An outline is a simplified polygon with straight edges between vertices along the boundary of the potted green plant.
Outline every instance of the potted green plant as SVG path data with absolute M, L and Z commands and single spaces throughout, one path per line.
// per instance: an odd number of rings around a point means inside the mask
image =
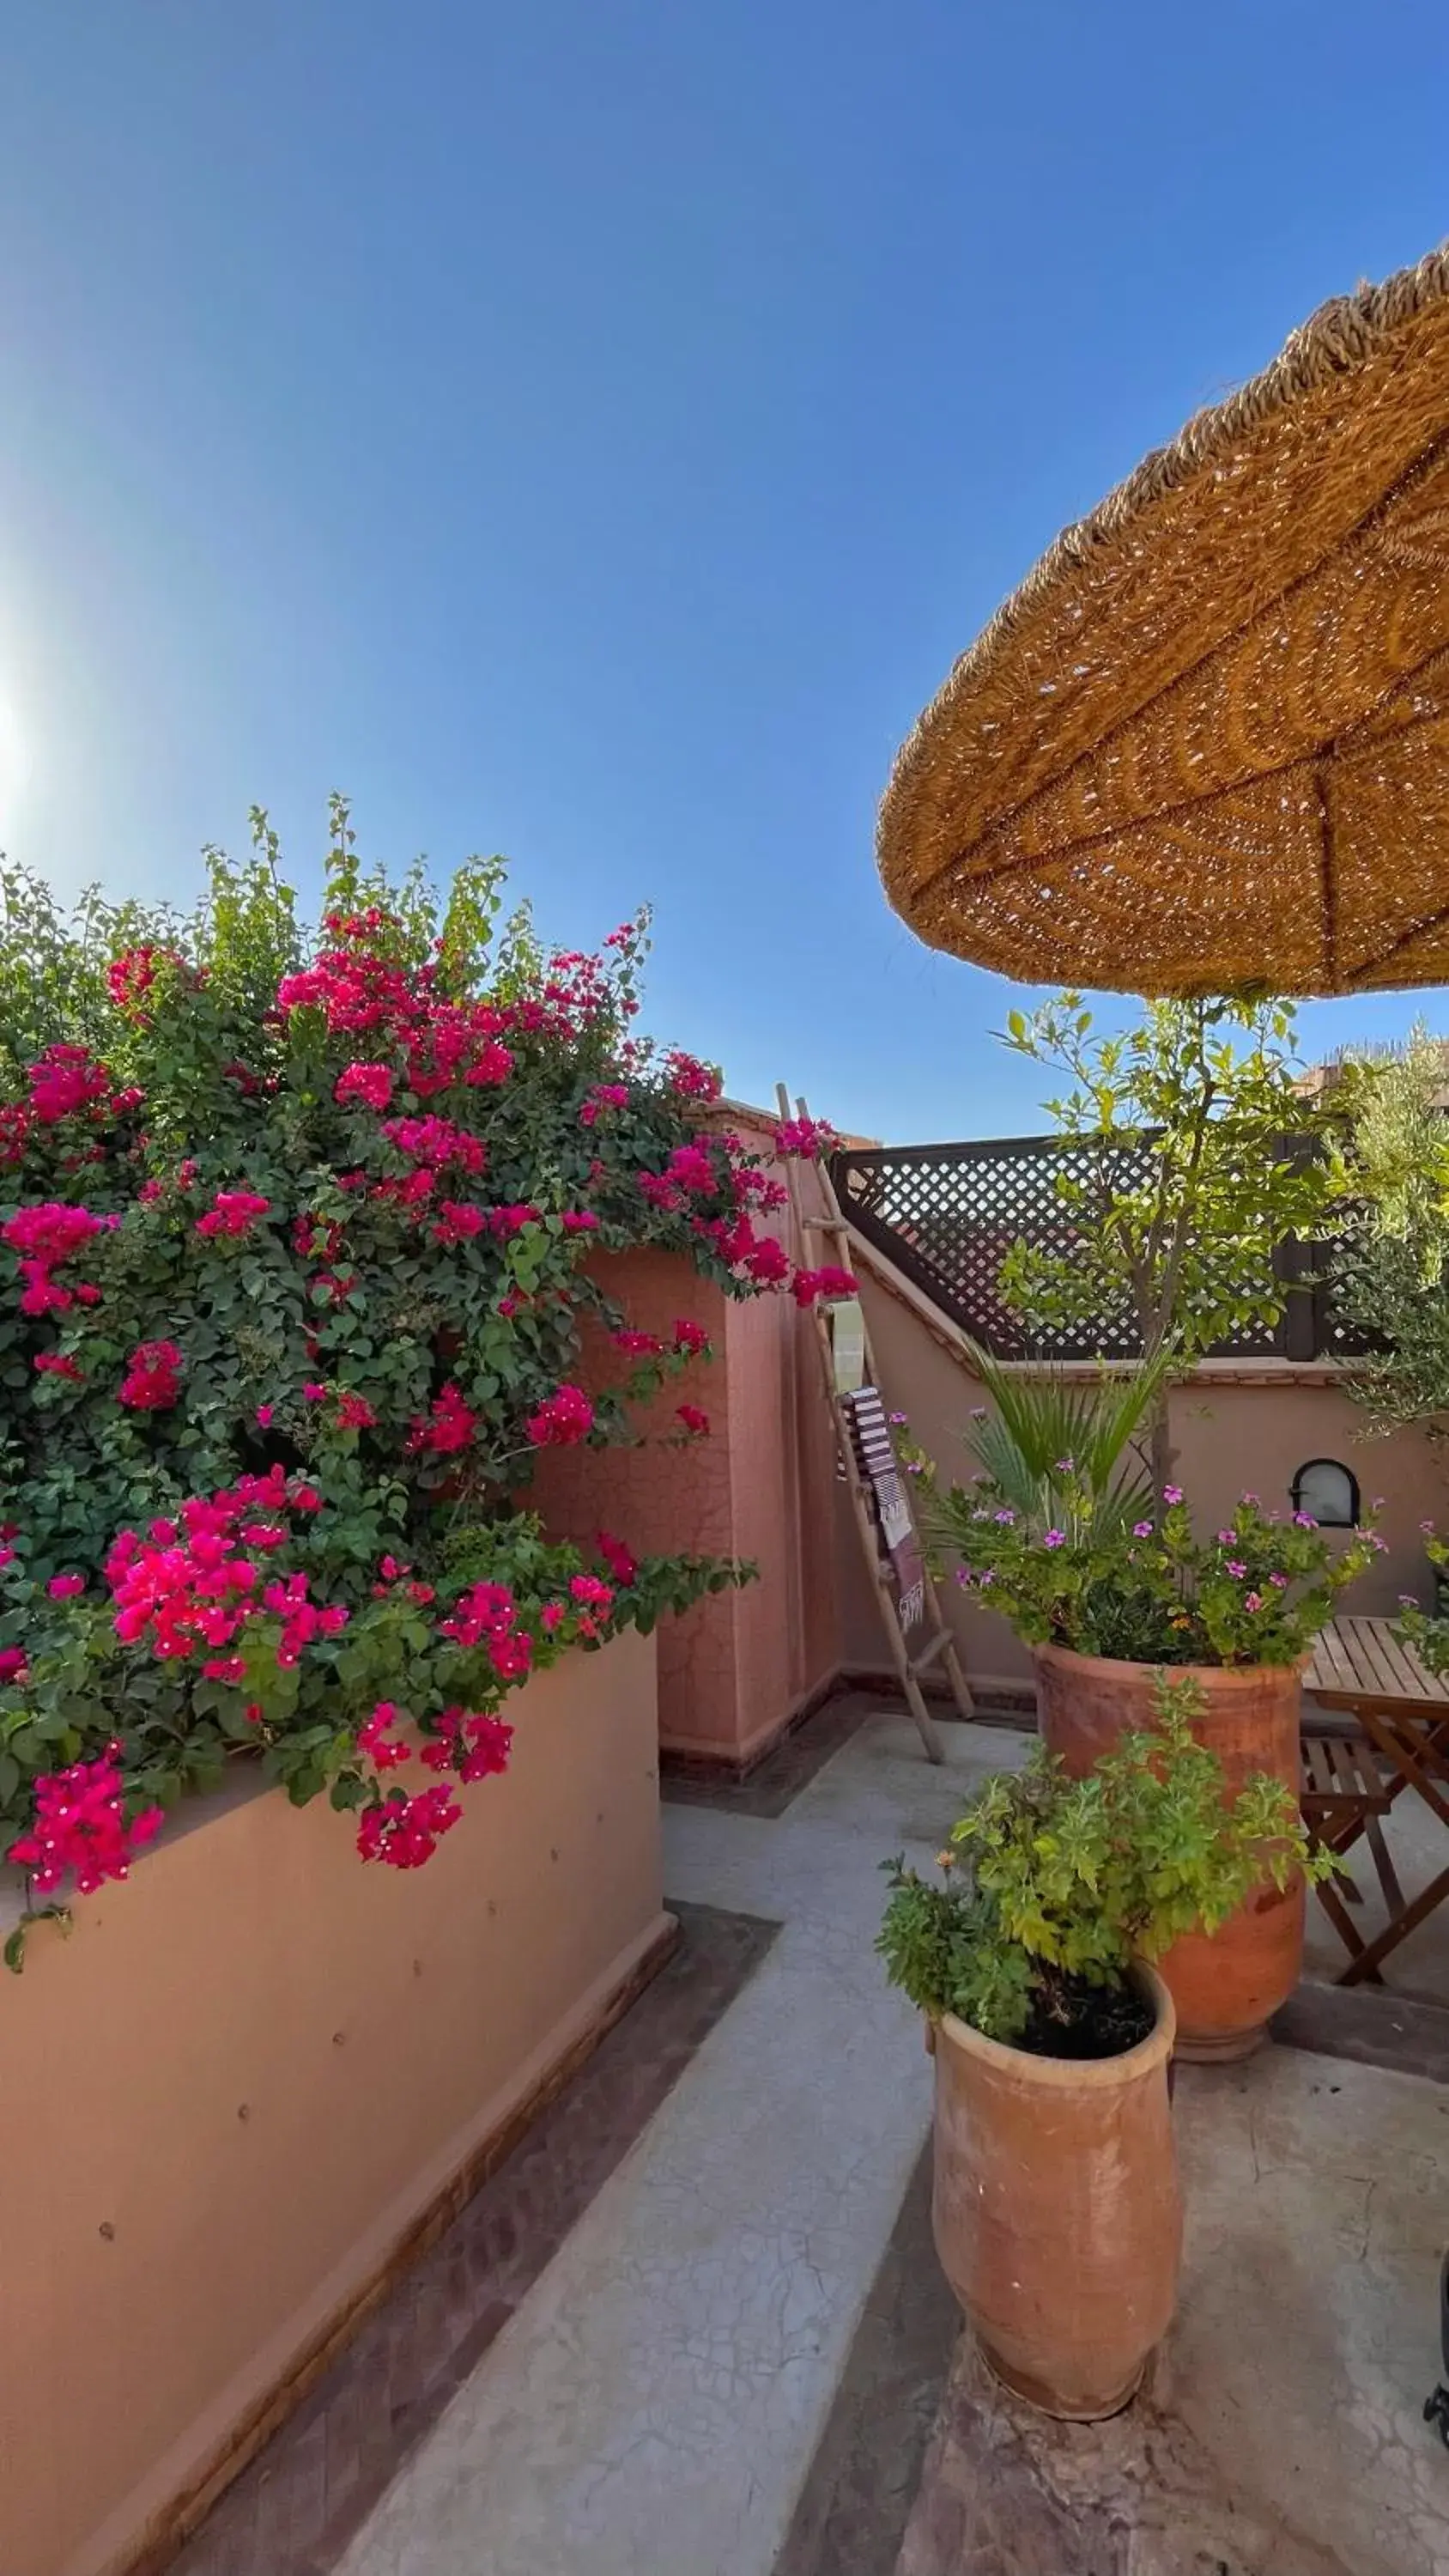
M 1181 2227 L 1167 2084 L 1176 2023 L 1171 1992 L 1152 1964 L 1195 1927 L 1221 1927 L 1263 1878 L 1279 1886 L 1334 1865 L 1311 1851 L 1294 1799 L 1276 1779 L 1260 1774 L 1231 1789 L 1222 1764 L 1195 1736 L 1200 1694 L 1191 1675 L 1156 1675 L 1152 1727 L 1126 1735 L 1087 1778 L 1076 1779 L 1042 1746 L 1021 1771 L 989 1777 L 956 1825 L 934 1881 L 897 1859 L 886 1864 L 892 1886 L 878 1945 L 890 1978 L 927 2017 L 935 2055 L 934 2232 L 942 2265 L 993 2371 L 1020 2395 L 1060 2418 L 1098 2420 L 1127 2404 L 1174 2310 Z
M 1305 1513 L 1282 1519 L 1246 1495 L 1222 1527 L 1199 1537 L 1181 1489 L 1171 1485 L 1133 1521 L 1104 1503 L 1100 1485 L 1065 1454 L 1025 1499 L 985 1472 L 971 1485 L 929 1491 L 922 1515 L 933 1543 L 957 1556 L 957 1581 L 1007 1618 L 1033 1650 L 1041 1736 L 1069 1773 L 1085 1774 L 1150 1715 L 1157 1668 L 1182 1667 L 1196 1683 L 1195 1731 L 1221 1762 L 1232 1790 L 1253 1774 L 1271 1775 L 1295 1801 L 1299 1792 L 1300 1665 L 1342 1588 L 1362 1572 L 1382 1543 L 1365 1527 L 1336 1549 Z M 1305 1893 L 1300 1875 L 1256 1885 L 1216 1928 L 1185 1931 L 1161 1963 L 1177 2009 L 1179 2054 L 1192 2059 L 1236 2059 L 1260 2044 L 1272 2014 L 1295 1988 L 1301 1969 Z

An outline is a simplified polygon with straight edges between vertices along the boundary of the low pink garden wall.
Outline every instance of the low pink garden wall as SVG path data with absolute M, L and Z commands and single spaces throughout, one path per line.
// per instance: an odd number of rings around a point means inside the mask
M 660 1874 L 654 1642 L 632 1634 L 535 1677 L 508 1706 L 517 1733 L 508 1775 L 465 1791 L 465 1819 L 417 1873 L 363 1866 L 354 1850 L 355 1823 L 319 1801 L 300 1811 L 250 1778 L 180 1817 L 120 1884 L 78 1903 L 72 1938 L 38 1928 L 21 1977 L 0 1977 L 0 2568 L 6 2576 L 100 2576 L 127 2565 L 365 2291 L 448 2183 L 606 2016 L 611 2002 L 667 1939 Z
M 1389 1615 L 1405 1591 L 1430 1601 L 1420 1522 L 1446 1516 L 1446 1480 L 1430 1443 L 1419 1431 L 1401 1431 L 1386 1439 L 1368 1436 L 1365 1414 L 1323 1368 L 1209 1363 L 1173 1392 L 1171 1404 L 1177 1475 L 1204 1527 L 1216 1527 L 1246 1488 L 1269 1508 L 1288 1509 L 1290 1478 L 1309 1459 L 1328 1456 L 1352 1468 L 1366 1501 L 1383 1496 L 1379 1527 L 1388 1551 L 1340 1599 L 1346 1614 Z M 982 1389 L 953 1345 L 953 1328 L 910 1284 L 858 1245 L 856 1264 L 885 1400 L 909 1415 L 911 1431 L 948 1481 L 971 1473 L 961 1436 Z M 1030 1656 L 1003 1620 L 979 1608 L 948 1580 L 941 1596 L 970 1678 L 978 1687 L 1030 1685 Z M 874 1599 L 852 1576 L 860 1556 L 855 1532 L 842 1517 L 839 1527 L 844 1662 L 853 1668 L 885 1668 L 885 1641 Z
M 600 1258 L 597 1274 L 637 1327 L 669 1338 L 680 1317 L 704 1324 L 714 1351 L 636 1417 L 647 1444 L 633 1449 L 554 1451 L 542 1456 L 533 1494 L 551 1530 L 587 1542 L 602 1526 L 624 1538 L 636 1552 L 700 1551 L 754 1560 L 760 1569 L 755 1583 L 708 1599 L 661 1629 L 659 1639 L 660 1737 L 666 1750 L 743 1765 L 756 1757 L 840 1668 L 834 1441 L 809 1319 L 786 1293 L 731 1300 L 674 1254 L 636 1252 Z M 623 1374 L 619 1356 L 603 1333 L 590 1329 L 585 1341 L 584 1380 L 594 1389 Z M 666 1445 L 680 1400 L 697 1404 L 710 1418 L 709 1434 L 683 1445 Z M 744 1114 L 731 1109 L 730 1124 L 745 1127 Z M 858 1561 L 845 1579 L 860 1584 Z

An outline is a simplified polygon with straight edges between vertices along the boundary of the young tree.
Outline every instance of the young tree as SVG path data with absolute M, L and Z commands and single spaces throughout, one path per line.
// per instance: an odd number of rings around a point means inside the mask
M 1336 1190 L 1332 1160 L 1324 1150 L 1332 1113 L 1297 1089 L 1293 1010 L 1280 1000 L 1204 999 L 1150 1001 L 1136 1026 L 1116 1036 L 1099 1034 L 1080 994 L 1066 991 L 1031 1014 L 1011 1013 L 1005 1044 L 1057 1072 L 1069 1086 L 1046 1105 L 1065 1148 L 1055 1183 L 1065 1220 L 1059 1245 L 1016 1243 L 1002 1267 L 1001 1286 L 1007 1301 L 1036 1328 L 1113 1324 L 1140 1343 L 1142 1359 L 1184 1369 L 1236 1330 L 1275 1325 L 1286 1307 L 1287 1283 L 1274 1264 L 1275 1247 L 1289 1237 L 1311 1240 L 1322 1232 Z M 1165 1393 L 1153 1413 L 1152 1463 L 1160 1491 L 1171 1461 Z

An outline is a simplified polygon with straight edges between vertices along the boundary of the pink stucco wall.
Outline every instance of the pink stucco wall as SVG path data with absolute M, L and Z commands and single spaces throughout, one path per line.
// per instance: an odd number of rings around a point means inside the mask
M 364 1867 L 353 1849 L 355 1824 L 320 1800 L 300 1811 L 249 1775 L 215 1801 L 195 1802 L 138 1861 L 128 1882 L 78 1902 L 72 1938 L 38 1928 L 21 1977 L 0 1976 L 0 2568 L 5 2576 L 107 2576 L 206 2477 L 244 2424 L 371 2281 L 458 2169 L 598 2022 L 610 2000 L 668 1931 L 661 1895 L 653 1642 L 629 1633 L 594 1655 L 574 1654 L 528 1683 L 508 1711 L 518 1730 L 508 1775 L 465 1792 L 466 1816 L 421 1872 Z M 17 1909 L 14 1890 L 0 1890 L 0 1931 Z
M 1353 1469 L 1365 1499 L 1383 1497 L 1379 1526 L 1389 1551 L 1341 1599 L 1345 1611 L 1386 1616 L 1406 1591 L 1428 1600 L 1428 1576 L 1419 1524 L 1424 1518 L 1446 1516 L 1446 1478 L 1430 1443 L 1417 1431 L 1401 1431 L 1386 1439 L 1368 1436 L 1365 1414 L 1324 1369 L 1209 1364 L 1172 1393 L 1171 1411 L 1179 1478 L 1204 1526 L 1216 1526 L 1244 1490 L 1257 1492 L 1268 1508 L 1287 1508 L 1294 1470 L 1314 1457 L 1333 1457 Z M 961 1436 L 982 1389 L 952 1345 L 954 1329 L 912 1288 L 861 1246 L 856 1264 L 883 1391 L 890 1405 L 908 1413 L 913 1433 L 947 1479 L 970 1473 Z M 1030 1682 L 1030 1656 L 1003 1621 L 979 1609 L 949 1582 L 941 1594 L 970 1678 L 979 1686 Z M 844 1662 L 859 1667 L 882 1668 L 884 1645 L 876 1603 L 852 1574 L 859 1557 L 854 1532 L 840 1522 Z
M 553 1452 L 542 1458 L 533 1491 L 551 1529 L 586 1540 L 606 1526 L 640 1553 L 698 1551 L 752 1560 L 760 1572 L 748 1586 L 707 1599 L 659 1631 L 660 1742 L 671 1751 L 742 1764 L 757 1756 L 839 1667 L 833 1435 L 808 1321 L 785 1294 L 730 1300 L 679 1256 L 642 1252 L 601 1258 L 597 1274 L 637 1327 L 670 1337 L 677 1318 L 693 1318 L 707 1327 L 714 1351 L 635 1417 L 644 1445 L 623 1449 Z M 600 1330 L 585 1333 L 584 1378 L 594 1388 L 622 1378 L 626 1365 Z M 675 1406 L 696 1403 L 711 1418 L 709 1434 L 680 1446 L 673 1442 Z M 788 1215 L 771 1221 L 788 1240 Z M 730 1125 L 745 1127 L 744 1114 L 731 1110 Z

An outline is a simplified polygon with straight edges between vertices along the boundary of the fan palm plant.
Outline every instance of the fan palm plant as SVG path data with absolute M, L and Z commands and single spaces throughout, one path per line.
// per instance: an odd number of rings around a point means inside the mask
M 1052 1497 L 1065 1481 L 1093 1497 L 1095 1525 L 1103 1536 L 1152 1514 L 1155 1493 L 1149 1469 L 1130 1444 L 1151 1421 L 1171 1367 L 1165 1352 L 1118 1380 L 1105 1374 L 1087 1380 L 1056 1369 L 1029 1375 L 1007 1367 L 973 1343 L 968 1360 L 992 1406 L 973 1419 L 965 1436 L 977 1466 L 1004 1503 L 1026 1519 L 1048 1526 L 1055 1517 Z

